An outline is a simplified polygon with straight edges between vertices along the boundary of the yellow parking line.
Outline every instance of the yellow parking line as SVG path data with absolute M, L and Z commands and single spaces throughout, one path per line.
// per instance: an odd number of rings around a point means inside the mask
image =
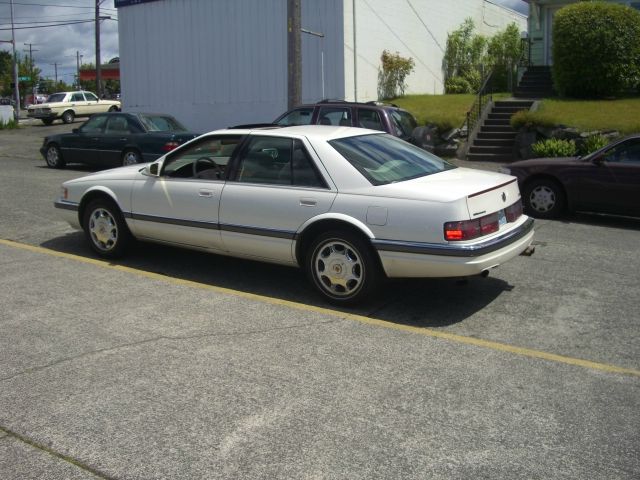
M 202 289 L 249 299 L 299 310 L 313 312 L 374 326 L 417 334 L 449 341 L 523 356 L 612 373 L 626 374 L 640 377 L 640 370 L 601 363 L 496 342 L 420 327 L 398 324 L 392 322 L 349 313 L 246 292 L 219 287 L 193 281 L 175 278 L 159 274 L 136 269 L 104 261 L 61 252 L 8 240 L 0 239 L 0 244 L 14 248 L 76 261 L 168 283 Z

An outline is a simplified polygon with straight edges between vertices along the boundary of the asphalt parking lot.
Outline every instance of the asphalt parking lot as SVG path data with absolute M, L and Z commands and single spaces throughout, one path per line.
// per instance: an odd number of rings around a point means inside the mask
M 577 214 L 562 221 L 536 221 L 536 254 L 506 263 L 485 279 L 395 281 L 367 308 L 339 311 L 321 302 L 298 270 L 139 243 L 125 260 L 110 264 L 93 257 L 81 234 L 58 219 L 53 203 L 62 181 L 91 172 L 87 168 L 47 169 L 38 151 L 44 135 L 81 125 L 25 125 L 21 130 L 0 132 L 0 479 L 253 479 L 257 478 L 434 479 L 467 478 L 640 479 L 640 220 Z

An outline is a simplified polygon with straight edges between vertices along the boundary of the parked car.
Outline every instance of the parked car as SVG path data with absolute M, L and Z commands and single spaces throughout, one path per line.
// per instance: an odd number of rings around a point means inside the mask
M 76 117 L 87 117 L 97 113 L 117 111 L 121 110 L 121 102 L 113 100 L 101 100 L 94 93 L 85 91 L 78 91 L 74 92 L 60 92 L 49 95 L 46 102 L 42 104 L 28 106 L 27 116 L 31 118 L 41 119 L 45 125 L 51 125 L 53 121 L 59 118 L 66 124 L 72 123 Z
M 67 181 L 54 205 L 71 225 L 84 231 L 89 245 L 98 255 L 108 258 L 121 256 L 132 238 L 170 244 L 234 256 L 304 268 L 316 289 L 329 301 L 343 306 L 363 301 L 373 293 L 384 277 L 459 277 L 482 274 L 523 252 L 533 240 L 533 220 L 523 214 L 516 178 L 498 173 L 460 168 L 388 134 L 356 128 L 311 126 L 280 128 L 219 130 L 196 138 L 149 164 L 118 168 Z
M 640 135 L 632 135 L 604 147 L 593 153 L 583 157 L 553 158 L 541 158 L 518 161 L 503 167 L 501 171 L 516 176 L 522 190 L 525 208 L 531 215 L 541 218 L 556 218 L 567 211 L 586 211 L 633 216 L 640 216 Z
M 72 133 L 58 134 L 45 137 L 40 151 L 49 167 L 54 168 L 62 168 L 69 163 L 80 163 L 92 165 L 120 166 L 152 161 L 181 144 L 196 137 L 198 133 L 190 132 L 172 116 L 163 114 L 113 112 L 94 115 Z
M 274 123 L 281 126 L 308 125 L 313 124 L 324 125 L 351 126 L 383 131 L 407 141 L 413 143 L 413 132 L 417 126 L 417 122 L 411 113 L 396 106 L 375 102 L 358 103 L 339 100 L 324 100 L 318 103 L 310 105 L 303 105 L 288 111 L 276 119 Z

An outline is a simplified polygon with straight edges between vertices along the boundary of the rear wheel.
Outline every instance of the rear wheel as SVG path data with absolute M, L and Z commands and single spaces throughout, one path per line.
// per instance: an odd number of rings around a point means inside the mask
M 122 155 L 121 160 L 122 158 L 122 165 L 125 166 L 132 165 L 138 163 L 140 163 L 141 159 L 140 153 L 135 150 L 125 150 Z
M 310 244 L 306 260 L 306 271 L 315 287 L 328 301 L 337 305 L 353 305 L 363 301 L 374 293 L 381 281 L 381 273 L 370 246 L 358 236 L 346 231 L 331 231 L 320 235 Z
M 109 108 L 108 112 L 117 112 L 118 110 L 119 109 L 115 106 L 113 106 Z
M 114 258 L 122 256 L 128 244 L 132 238 L 125 221 L 118 207 L 111 201 L 102 198 L 91 201 L 86 208 L 84 213 L 83 224 L 85 235 L 92 249 L 99 255 L 106 258 Z
M 51 144 L 47 146 L 45 154 L 46 162 L 48 167 L 53 168 L 64 168 L 65 162 L 60 151 L 59 147 L 55 144 Z
M 525 207 L 529 213 L 538 218 L 557 218 L 564 212 L 566 205 L 566 200 L 564 192 L 561 186 L 556 181 L 545 179 L 533 179 L 525 185 L 524 194 L 524 199 Z
M 63 123 L 68 124 L 72 123 L 74 121 L 75 117 L 75 115 L 73 111 L 69 110 L 63 113 L 62 118 Z

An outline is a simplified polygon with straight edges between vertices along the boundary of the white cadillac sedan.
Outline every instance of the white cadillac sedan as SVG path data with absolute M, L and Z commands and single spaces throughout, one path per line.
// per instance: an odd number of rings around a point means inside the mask
M 71 225 L 84 231 L 91 248 L 102 257 L 112 258 L 122 255 L 132 239 L 164 243 L 226 255 L 302 267 L 317 290 L 330 302 L 341 305 L 355 304 L 370 296 L 385 277 L 461 277 L 482 274 L 521 253 L 533 242 L 533 220 L 523 214 L 517 180 L 513 176 L 457 167 L 408 143 L 384 133 L 357 128 L 326 126 L 298 126 L 281 128 L 240 128 L 215 131 L 198 137 L 149 164 L 139 164 L 100 172 L 65 182 L 55 205 Z

